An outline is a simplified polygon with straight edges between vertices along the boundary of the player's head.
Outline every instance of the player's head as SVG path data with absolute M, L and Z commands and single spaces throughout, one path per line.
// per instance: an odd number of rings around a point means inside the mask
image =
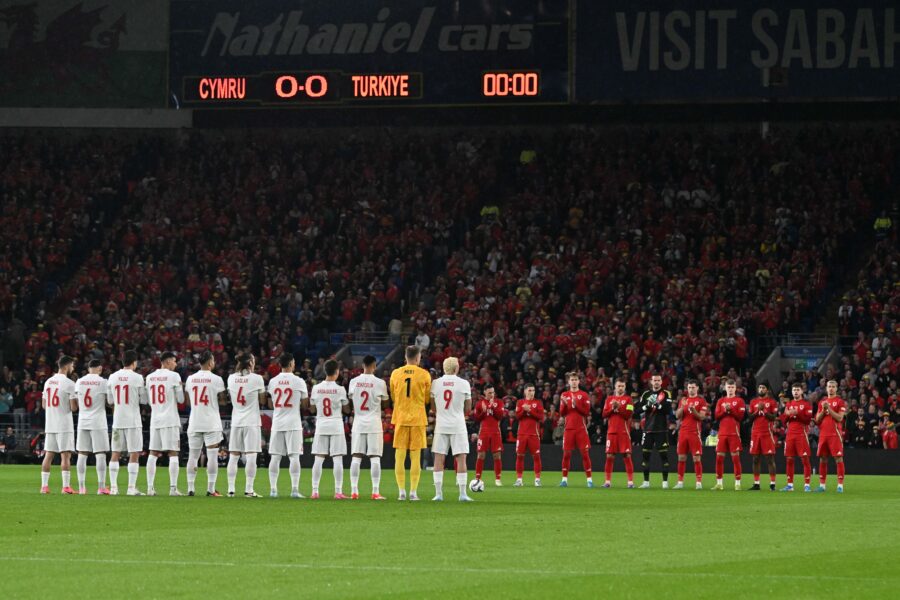
M 662 376 L 658 374 L 651 375 L 650 383 L 652 391 L 659 391 L 662 386 Z
M 495 396 L 495 390 L 493 384 L 487 384 L 484 388 L 484 394 L 487 400 L 493 400 Z
M 758 386 L 758 396 L 762 397 L 766 397 L 768 395 L 769 391 L 768 387 L 765 383 L 760 383 Z
M 837 391 L 838 387 L 837 381 L 833 379 L 827 381 L 826 390 L 829 397 L 833 397 L 837 395 Z
M 620 396 L 624 395 L 626 388 L 627 384 L 624 377 L 617 377 L 615 381 L 614 387 L 614 391 L 615 395 Z
M 573 371 L 567 374 L 566 378 L 570 391 L 578 391 L 580 382 L 580 377 L 577 372 Z
M 407 365 L 418 365 L 420 361 L 421 351 L 419 347 L 415 345 L 411 345 L 406 347 L 405 353 L 405 357 Z
M 286 352 L 280 355 L 279 360 L 279 364 L 281 367 L 283 372 L 293 372 L 295 367 L 295 359 L 292 353 Z
M 97 359 L 92 359 L 87 363 L 88 372 L 93 375 L 98 375 L 102 372 L 103 368 L 103 364 L 101 360 Z
M 368 374 L 372 374 L 375 372 L 377 365 L 377 360 L 374 356 L 370 355 L 366 355 L 363 359 L 362 364 L 363 362 L 364 373 Z
M 166 351 L 161 354 L 160 358 L 162 367 L 169 370 L 174 370 L 177 363 L 175 353 L 170 351 Z
M 730 398 L 735 397 L 736 393 L 736 383 L 734 379 L 729 378 L 725 382 L 725 386 L 726 396 Z
M 327 380 L 332 381 L 336 380 L 339 369 L 339 365 L 337 361 L 333 359 L 328 359 L 324 364 L 324 368 Z
M 127 350 L 123 356 L 123 367 L 132 369 L 136 367 L 138 358 L 137 352 L 134 350 Z
M 533 383 L 527 383 L 524 388 L 524 393 L 525 399 L 530 400 L 535 397 L 535 387 Z
M 698 382 L 692 379 L 687 381 L 686 390 L 687 388 L 687 393 L 688 397 L 695 397 L 698 395 L 699 387 Z
M 445 375 L 456 375 L 459 370 L 459 361 L 457 357 L 449 357 L 443 360 L 443 371 Z
M 59 374 L 68 375 L 73 371 L 75 360 L 71 356 L 64 355 L 59 358 L 57 362 Z
M 803 389 L 802 384 L 798 383 L 794 383 L 792 386 L 792 396 L 794 400 L 799 400 L 803 399 Z
M 252 353 L 246 352 L 238 355 L 236 361 L 237 372 L 243 374 L 249 373 L 253 371 L 255 367 L 255 358 Z
M 215 359 L 213 354 L 209 351 L 205 351 L 200 354 L 199 359 L 199 363 L 202 370 L 211 371 L 215 368 Z

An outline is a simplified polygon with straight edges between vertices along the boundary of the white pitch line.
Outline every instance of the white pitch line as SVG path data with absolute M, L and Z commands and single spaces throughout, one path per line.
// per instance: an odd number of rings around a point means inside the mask
M 0 556 L 0 562 L 43 562 L 89 564 L 177 566 L 178 567 L 238 567 L 243 568 L 353 571 L 376 572 L 399 572 L 487 574 L 502 574 L 564 576 L 669 577 L 723 578 L 733 579 L 739 577 L 758 579 L 828 581 L 872 581 L 870 576 L 826 576 L 804 575 L 710 573 L 697 572 L 691 573 L 680 572 L 676 573 L 656 572 L 624 573 L 620 571 L 497 568 L 399 566 L 381 565 L 338 565 L 299 563 L 240 563 L 224 561 L 200 561 L 154 560 L 51 557 L 30 557 Z

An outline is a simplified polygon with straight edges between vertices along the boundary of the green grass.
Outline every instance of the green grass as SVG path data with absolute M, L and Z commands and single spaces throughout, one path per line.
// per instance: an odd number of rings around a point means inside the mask
M 331 501 L 330 469 L 326 467 L 322 500 L 195 498 L 70 497 L 61 495 L 58 467 L 54 467 L 50 496 L 40 497 L 38 466 L 0 466 L 0 576 L 4 597 L 302 597 L 306 598 L 559 597 L 720 597 L 755 598 L 890 597 L 900 584 L 900 574 L 892 566 L 900 530 L 900 478 L 849 476 L 843 496 L 834 493 L 834 476 L 827 494 L 732 492 L 730 476 L 726 476 L 726 492 L 661 490 L 655 473 L 653 490 L 626 490 L 623 476 L 617 473 L 612 490 L 585 489 L 583 475 L 573 475 L 568 489 L 557 488 L 559 473 L 544 473 L 545 488 L 512 489 L 512 474 L 504 474 L 505 488 L 490 487 L 470 505 L 456 503 L 452 475 L 446 474 L 444 504 L 430 503 L 433 490 L 430 472 L 423 472 L 420 503 L 397 503 L 392 471 L 384 471 L 382 489 L 390 501 Z M 255 488 L 267 494 L 267 471 L 260 468 Z M 168 475 L 164 465 L 157 474 L 157 487 L 165 490 Z M 309 493 L 311 469 L 303 469 L 301 491 Z M 95 471 L 89 466 L 88 489 L 95 490 Z M 226 489 L 225 470 L 220 469 L 218 490 Z M 285 468 L 280 483 L 283 495 L 289 488 Z M 369 491 L 368 472 L 362 473 L 363 494 Z M 124 467 L 118 478 L 123 492 L 127 475 Z M 205 489 L 205 476 L 201 470 L 197 490 Z M 345 491 L 349 491 L 349 472 L 345 469 Z M 243 470 L 238 478 L 238 490 L 243 490 Z

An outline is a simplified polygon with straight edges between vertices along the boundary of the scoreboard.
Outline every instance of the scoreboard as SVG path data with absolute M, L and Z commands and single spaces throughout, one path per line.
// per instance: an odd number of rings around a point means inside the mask
M 244 0 L 173 0 L 171 5 L 170 60 L 170 105 L 200 108 L 233 107 L 436 106 L 543 104 L 565 104 L 571 101 L 570 67 L 571 59 L 569 0 L 507 0 L 499 3 L 480 0 L 435 0 L 431 5 L 403 0 L 382 0 L 374 3 L 355 0 L 276 0 L 259 4 L 250 12 Z

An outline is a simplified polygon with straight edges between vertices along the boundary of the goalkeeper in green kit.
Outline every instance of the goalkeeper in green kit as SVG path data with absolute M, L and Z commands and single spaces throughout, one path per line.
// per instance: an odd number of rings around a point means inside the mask
M 643 431 L 641 440 L 642 452 L 642 467 L 644 480 L 640 488 L 645 489 L 650 487 L 650 461 L 654 448 L 658 453 L 661 461 L 662 489 L 668 489 L 668 477 L 669 461 L 668 457 L 669 443 L 669 436 L 668 429 L 669 419 L 673 412 L 671 393 L 667 390 L 662 389 L 662 376 L 657 374 L 652 376 L 650 382 L 650 389 L 642 394 L 636 407 L 635 413 L 640 415 L 641 423 Z

